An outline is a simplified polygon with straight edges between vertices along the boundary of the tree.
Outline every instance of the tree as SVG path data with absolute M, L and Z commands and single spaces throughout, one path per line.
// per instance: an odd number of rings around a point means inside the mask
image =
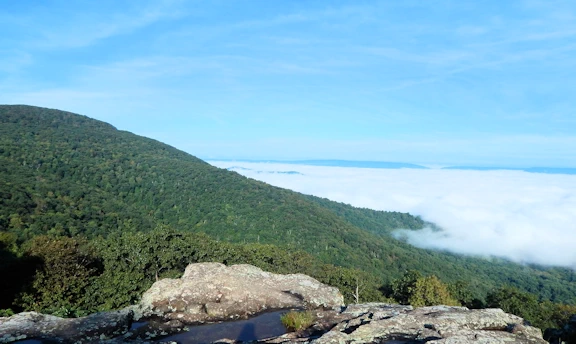
M 391 285 L 391 297 L 401 304 L 409 304 L 409 298 L 414 292 L 417 280 L 423 277 L 419 271 L 414 270 L 410 270 L 405 272 L 403 276 L 399 279 L 394 280 Z
M 437 305 L 442 304 L 442 305 L 457 306 L 461 304 L 451 296 L 447 286 L 434 275 L 425 277 L 420 272 L 412 270 L 406 272 L 402 278 L 392 283 L 392 297 L 402 304 L 409 304 L 416 307 Z
M 26 256 L 38 259 L 37 269 L 32 281 L 26 291 L 22 293 L 18 299 L 17 304 L 27 310 L 32 310 L 64 316 L 70 316 L 83 315 L 94 309 L 93 297 L 88 291 L 95 278 L 102 271 L 96 254 L 88 245 L 87 240 L 79 238 L 38 236 L 32 240 L 25 251 Z
M 506 312 L 514 314 L 523 318 L 528 321 L 533 325 L 537 327 L 545 326 L 540 320 L 542 316 L 542 311 L 536 295 L 518 289 L 510 286 L 504 286 L 488 294 L 487 299 L 487 307 L 500 308 Z
M 412 292 L 408 300 L 410 305 L 415 307 L 439 305 L 460 306 L 460 303 L 451 296 L 446 284 L 439 280 L 436 276 L 432 275 L 433 276 L 424 277 L 417 279 Z
M 478 298 L 472 293 L 469 282 L 460 280 L 453 283 L 448 284 L 448 290 L 450 293 L 459 303 L 468 308 L 475 309 L 479 309 L 484 307 L 484 302 Z

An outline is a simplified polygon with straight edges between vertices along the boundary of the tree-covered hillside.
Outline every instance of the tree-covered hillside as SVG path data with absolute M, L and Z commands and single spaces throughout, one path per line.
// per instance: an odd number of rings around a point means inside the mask
M 380 211 L 364 208 L 357 208 L 343 203 L 332 201 L 328 199 L 309 195 L 303 195 L 308 199 L 330 210 L 340 217 L 352 224 L 358 227 L 379 235 L 390 235 L 395 229 L 421 229 L 427 226 L 433 226 L 433 224 L 425 222 L 419 217 L 412 216 L 411 214 L 391 211 Z
M 396 227 L 417 229 L 423 226 L 422 220 L 405 213 L 371 211 L 310 197 L 246 178 L 234 172 L 216 168 L 188 154 L 159 142 L 116 129 L 108 124 L 67 112 L 27 106 L 0 106 L 0 234 L 15 235 L 20 245 L 40 235 L 65 236 L 83 235 L 90 239 L 125 233 L 148 232 L 159 226 L 166 226 L 179 231 L 204 232 L 216 240 L 243 243 L 274 244 L 289 249 L 304 250 L 326 263 L 362 269 L 376 276 L 384 283 L 399 277 L 407 270 L 415 269 L 425 274 L 434 274 L 448 282 L 467 280 L 474 293 L 481 297 L 490 290 L 504 284 L 509 284 L 551 300 L 573 303 L 576 292 L 576 277 L 572 271 L 533 268 L 498 260 L 490 261 L 415 248 L 386 234 Z

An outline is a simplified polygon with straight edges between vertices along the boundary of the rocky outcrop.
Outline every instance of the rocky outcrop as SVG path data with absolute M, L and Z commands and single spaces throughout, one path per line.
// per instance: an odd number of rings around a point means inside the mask
M 156 282 L 143 296 L 139 304 L 120 311 L 100 313 L 83 318 L 67 319 L 31 312 L 17 314 L 9 318 L 0 318 L 0 342 L 11 342 L 31 338 L 49 340 L 60 343 L 120 343 L 124 342 L 141 343 L 163 337 L 184 330 L 191 324 L 232 320 L 275 309 L 299 308 L 314 311 L 317 317 L 315 324 L 308 329 L 258 341 L 263 344 L 308 343 L 316 344 L 407 343 L 440 343 L 449 344 L 472 343 L 507 343 L 544 344 L 540 330 L 530 326 L 520 317 L 506 313 L 499 309 L 472 310 L 462 307 L 439 306 L 416 308 L 409 306 L 386 304 L 375 304 L 352 305 L 344 308 L 342 296 L 337 289 L 322 284 L 310 277 L 303 275 L 279 275 L 266 272 L 249 265 L 226 266 L 218 263 L 202 263 L 189 265 L 181 279 L 167 279 Z M 235 343 L 236 337 L 222 342 Z M 140 318 L 141 322 L 133 324 L 134 319 Z
M 116 337 L 125 333 L 128 331 L 132 322 L 133 315 L 132 311 L 126 310 L 121 311 L 97 313 L 86 317 L 71 319 L 66 319 L 54 316 L 41 314 L 34 312 L 25 312 L 17 314 L 8 318 L 0 318 L 0 343 L 6 343 L 31 338 L 47 340 L 66 343 L 87 343 L 100 341 Z
M 313 329 L 308 332 L 287 334 L 282 336 L 261 341 L 268 344 L 291 343 L 335 344 L 340 343 L 438 343 L 449 344 L 472 343 L 490 343 L 494 344 L 503 343 L 542 344 L 548 343 L 542 339 L 542 335 L 539 329 L 527 325 L 523 319 L 517 316 L 506 313 L 499 309 L 491 309 L 471 310 L 464 307 L 457 307 L 439 306 L 418 308 L 414 309 L 410 306 L 384 304 L 351 305 L 335 318 L 336 322 L 329 331 L 319 334 Z
M 176 321 L 186 324 L 231 320 L 246 317 L 272 309 L 304 308 L 312 310 L 321 309 L 334 309 L 343 306 L 343 298 L 337 288 L 327 286 L 308 276 L 301 274 L 280 275 L 267 272 L 250 265 L 238 265 L 228 266 L 218 263 L 199 263 L 189 265 L 180 279 L 164 279 L 156 282 L 142 297 L 140 304 L 133 308 L 137 318 L 159 317 L 167 321 Z

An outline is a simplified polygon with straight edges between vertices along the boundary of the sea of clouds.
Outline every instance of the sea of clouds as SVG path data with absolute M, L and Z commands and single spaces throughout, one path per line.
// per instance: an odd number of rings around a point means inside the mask
M 398 229 L 396 235 L 403 236 L 413 245 L 424 248 L 448 250 L 453 252 L 473 255 L 505 257 L 518 262 L 543 264 L 576 268 L 576 175 L 557 175 L 511 171 L 477 171 L 430 169 L 382 169 L 312 166 L 289 164 L 217 161 L 210 161 L 211 165 L 232 170 L 244 175 L 277 186 L 350 204 L 355 206 L 380 210 L 408 212 L 440 226 L 443 230 L 439 232 L 428 229 L 413 231 Z

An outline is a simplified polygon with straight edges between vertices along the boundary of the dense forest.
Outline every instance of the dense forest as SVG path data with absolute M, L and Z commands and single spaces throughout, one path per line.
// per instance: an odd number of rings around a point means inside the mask
M 80 315 L 88 311 L 117 308 L 133 302 L 156 278 L 178 275 L 188 263 L 197 261 L 246 262 L 277 272 L 303 272 L 340 288 L 351 302 L 355 285 L 362 285 L 362 301 L 394 299 L 401 302 L 430 303 L 413 295 L 415 290 L 435 289 L 440 294 L 447 292 L 442 302 L 481 306 L 497 306 L 518 296 L 520 305 L 533 303 L 538 315 L 528 315 L 543 326 L 554 318 L 554 324 L 560 323 L 576 304 L 576 273 L 567 269 L 520 265 L 499 259 L 488 260 L 416 248 L 389 235 L 392 230 L 398 228 L 417 230 L 428 224 L 411 214 L 363 209 L 271 186 L 210 165 L 188 154 L 157 141 L 118 130 L 109 124 L 67 112 L 28 106 L 0 106 L 0 273 L 14 276 L 13 280 L 0 282 L 1 308 L 17 310 L 36 309 L 59 314 Z

